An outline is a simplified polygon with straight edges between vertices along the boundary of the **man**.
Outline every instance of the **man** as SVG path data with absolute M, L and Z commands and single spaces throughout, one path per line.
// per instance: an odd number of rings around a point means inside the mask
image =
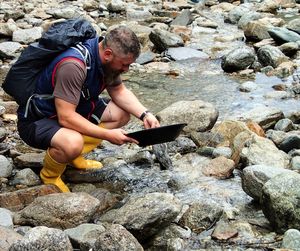
M 54 184 L 63 192 L 69 192 L 69 189 L 60 178 L 68 163 L 77 168 L 101 168 L 102 164 L 96 161 L 83 159 L 82 154 L 89 152 L 104 140 L 120 145 L 129 142 L 138 143 L 137 141 L 127 136 L 125 130 L 119 128 L 128 123 L 131 114 L 143 121 L 145 128 L 152 128 L 160 126 L 158 120 L 141 104 L 133 93 L 125 87 L 120 78 L 121 73 L 126 72 L 139 55 L 140 49 L 138 38 L 130 29 L 121 26 L 108 32 L 105 38 L 92 38 L 83 43 L 84 51 L 72 48 L 64 52 L 52 61 L 48 67 L 42 72 L 37 84 L 36 93 L 47 97 L 31 98 L 28 116 L 26 117 L 27 108 L 20 107 L 18 111 L 18 128 L 20 136 L 26 143 L 33 147 L 47 150 L 40 175 L 42 180 L 45 184 Z M 97 97 L 105 88 L 110 96 L 111 101 Z M 88 55 L 89 63 L 87 64 L 84 59 L 84 52 Z M 52 93 L 54 98 L 48 98 Z

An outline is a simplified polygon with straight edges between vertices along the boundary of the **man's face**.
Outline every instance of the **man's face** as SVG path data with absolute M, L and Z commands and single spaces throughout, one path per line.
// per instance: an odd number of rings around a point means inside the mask
M 106 63 L 104 68 L 110 73 L 118 75 L 128 71 L 129 69 L 130 64 L 132 64 L 135 60 L 135 59 L 132 54 L 129 54 L 125 56 L 119 56 L 114 53 L 113 52 L 112 59 L 108 62 Z

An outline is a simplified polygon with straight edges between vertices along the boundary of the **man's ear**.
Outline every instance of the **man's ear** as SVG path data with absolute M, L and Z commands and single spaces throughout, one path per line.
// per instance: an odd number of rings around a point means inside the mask
M 113 54 L 112 50 L 110 48 L 106 48 L 104 51 L 103 56 L 104 54 L 104 60 L 107 62 L 112 60 Z

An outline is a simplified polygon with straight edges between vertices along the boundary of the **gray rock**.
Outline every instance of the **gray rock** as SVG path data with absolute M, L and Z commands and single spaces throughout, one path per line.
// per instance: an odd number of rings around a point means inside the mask
M 241 48 L 236 48 L 230 51 L 227 55 L 222 58 L 221 66 L 224 71 L 227 72 L 232 72 L 241 70 L 245 69 L 251 65 L 255 60 L 255 56 L 254 52 L 251 48 L 247 47 L 243 47 Z
M 228 15 L 228 19 L 225 21 L 227 21 L 233 24 L 237 24 L 242 16 L 248 12 L 249 12 L 249 9 L 246 8 L 242 6 L 238 6 L 229 11 Z
M 0 226 L 0 237 L 1 235 L 0 242 L 0 250 L 6 251 L 4 250 L 9 250 L 10 246 L 15 242 L 18 240 L 22 239 L 22 235 L 19 234 L 13 230 L 9 228 Z
M 134 21 L 132 20 L 138 21 L 147 19 L 152 17 L 152 14 L 148 11 L 150 10 L 139 10 L 131 9 L 127 9 L 126 14 L 127 20 L 130 21 Z
M 13 213 L 9 210 L 4 208 L 0 208 L 0 226 L 9 228 L 13 228 L 14 224 L 13 226 Z
M 7 59 L 12 59 L 17 57 L 22 49 L 23 48 L 21 44 L 17 42 L 12 42 L 8 41 L 10 42 L 4 42 L 0 43 L 0 58 Z
M 184 9 L 171 23 L 171 25 L 175 25 L 186 26 L 192 23 L 193 19 L 193 17 L 191 11 L 188 9 Z
M 69 238 L 74 248 L 80 248 L 80 247 L 83 243 L 87 243 L 93 248 L 96 241 L 98 237 L 101 233 L 105 232 L 105 227 L 100 224 L 96 224 L 86 223 L 75 227 L 64 230 L 64 232 Z
M 242 83 L 240 87 L 239 85 L 239 90 L 243 92 L 250 92 L 257 89 L 258 85 L 254 82 L 252 81 L 248 81 L 243 83 Z
M 178 199 L 176 199 L 173 195 L 165 193 L 149 193 L 149 194 L 133 196 L 128 199 L 123 206 L 118 209 L 114 209 L 109 211 L 99 218 L 99 222 L 106 222 L 118 224 L 122 225 L 134 235 L 137 239 L 141 241 L 147 239 L 155 234 L 164 227 L 168 226 L 177 216 L 181 209 L 181 205 Z
M 268 30 L 268 32 L 273 39 L 278 43 L 280 44 L 290 42 L 295 42 L 300 40 L 300 35 L 297 33 L 287 29 L 288 28 L 280 27 L 273 27 Z
M 245 13 L 240 17 L 240 18 L 238 22 L 238 26 L 240 29 L 244 29 L 247 25 L 249 22 L 260 19 L 261 17 L 262 19 L 262 14 L 255 11 L 249 11 Z
M 64 8 L 60 8 L 48 10 L 47 9 L 46 13 L 51 15 L 58 19 L 61 18 L 69 19 L 72 18 L 78 18 L 81 14 L 81 13 L 78 8 L 78 7 L 72 5 L 70 6 L 65 6 Z
M 18 28 L 15 22 L 11 19 L 9 20 L 5 23 L 0 23 L 0 35 L 7 36 L 7 37 L 11 37 L 14 31 L 16 31 Z
M 277 130 L 287 132 L 293 129 L 293 122 L 289 119 L 285 118 L 280 120 L 275 124 L 274 129 Z
M 28 153 L 22 154 L 18 156 L 14 159 L 14 164 L 18 167 L 22 168 L 26 167 L 33 168 L 41 168 L 43 165 L 43 161 L 45 154 L 44 152 L 40 153 Z
M 55 251 L 72 251 L 73 249 L 71 244 L 68 238 L 65 233 L 61 230 L 52 228 L 48 228 L 44 226 L 39 226 L 32 229 L 27 233 L 25 235 L 23 239 L 17 241 L 12 244 L 9 250 L 12 251 L 20 251 L 25 250 L 38 251 L 42 250 Z
M 13 36 L 12 41 L 21 43 L 25 44 L 29 44 L 36 41 L 41 38 L 43 30 L 41 27 L 36 27 L 28 29 L 23 29 L 17 30 L 13 32 Z
M 271 140 L 261 137 L 254 135 L 244 143 L 245 145 L 240 154 L 241 161 L 245 166 L 261 164 L 271 166 L 284 168 L 288 168 L 289 164 L 290 158 L 285 152 L 279 150 Z
M 286 152 L 288 152 L 294 149 L 300 149 L 300 135 L 289 135 L 280 143 L 279 148 L 280 149 Z
M 96 241 L 95 244 L 95 250 L 114 250 L 135 251 L 142 251 L 144 250 L 140 243 L 137 240 L 126 228 L 121 225 L 115 224 L 105 224 L 106 230 L 106 231 L 102 233 L 98 236 Z M 81 247 L 81 250 L 85 250 L 87 251 L 91 249 L 85 249 Z
M 271 107 L 259 106 L 257 107 L 252 109 L 248 111 L 241 115 L 241 118 L 245 120 L 251 120 L 257 123 L 264 129 L 268 129 L 274 126 L 279 120 L 284 118 L 284 115 L 282 111 L 276 108 Z
M 285 55 L 290 57 L 296 54 L 299 49 L 299 45 L 295 42 L 288 42 L 283 44 L 279 47 L 279 48 Z
M 226 158 L 230 159 L 232 154 L 232 151 L 230 147 L 217 147 L 213 150 L 212 155 L 215 158 L 220 156 L 224 156 Z
M 192 48 L 184 47 L 179 47 L 177 48 L 169 48 L 165 51 L 165 55 L 176 61 L 181 60 L 189 59 L 192 58 L 196 58 L 204 60 L 204 59 L 208 59 L 209 57 L 207 54 L 203 52 Z
M 63 229 L 74 227 L 80 224 L 89 222 L 91 218 L 96 211 L 100 204 L 99 200 L 85 193 L 59 193 L 39 197 L 26 207 L 22 210 L 17 213 L 14 218 L 14 223 L 23 225 L 28 224 L 36 226 L 41 225 Z M 45 209 L 47 213 L 45 215 Z
M 283 233 L 289 229 L 293 228 L 298 229 L 300 228 L 300 215 L 299 210 L 297 210 L 299 202 L 300 194 L 299 186 L 300 178 L 300 174 L 294 172 L 292 173 L 284 173 L 276 176 L 268 181 L 264 186 L 262 192 L 261 203 L 263 212 L 266 217 L 269 221 L 274 230 L 279 233 Z
M 274 167 L 275 166 L 259 165 L 251 165 L 243 169 L 242 178 L 242 187 L 244 191 L 256 201 L 260 201 L 262 194 L 262 190 L 265 183 L 269 180 L 277 175 L 284 173 L 293 173 L 293 171 L 282 168 Z
M 280 49 L 274 46 L 269 45 L 265 45 L 258 50 L 257 54 L 259 62 L 264 66 L 268 66 L 269 65 L 275 68 L 281 64 L 282 63 L 288 61 L 288 59 L 280 50 Z
M 290 30 L 298 33 L 299 35 L 300 33 L 300 22 L 299 18 L 295 18 L 297 19 L 294 19 L 288 22 L 285 27 Z
M 126 3 L 124 1 L 120 0 L 111 0 L 107 6 L 107 9 L 111 12 L 121 12 L 126 10 Z
M 300 251 L 300 231 L 296 229 L 288 229 L 284 234 L 282 242 L 281 248 L 286 249 L 288 249 L 296 251 Z
M 7 130 L 5 128 L 1 127 L 0 130 L 0 143 L 4 141 L 7 136 Z
M 150 51 L 146 51 L 148 52 L 142 52 L 137 59 L 136 62 L 137 63 L 142 65 L 153 61 L 156 57 L 156 54 Z
M 184 45 L 184 43 L 182 39 L 179 35 L 171 33 L 171 32 L 163 30 L 155 29 L 153 30 L 152 30 L 149 36 L 149 37 L 151 41 L 154 45 L 156 49 L 160 52 L 162 52 L 170 47 L 179 47 Z
M 20 185 L 18 184 L 29 186 L 33 186 L 40 185 L 41 183 L 41 181 L 39 177 L 36 173 L 33 172 L 33 170 L 29 168 L 25 168 L 17 172 L 12 181 L 11 180 L 11 185 Z
M 291 161 L 291 168 L 292 170 L 296 170 L 299 171 L 300 169 L 300 156 L 296 156 L 292 158 Z
M 157 116 L 161 122 L 162 125 L 165 125 L 179 123 L 188 123 L 188 125 L 182 129 L 186 132 L 199 131 L 207 131 L 213 127 L 218 117 L 218 112 L 215 107 L 211 104 L 200 100 L 196 100 L 192 101 L 179 101 L 173 104 L 161 111 L 157 113 Z
M 2 177 L 6 178 L 10 176 L 11 176 L 13 167 L 12 166 L 11 162 L 4 156 L 2 155 L 0 155 L 0 177 Z

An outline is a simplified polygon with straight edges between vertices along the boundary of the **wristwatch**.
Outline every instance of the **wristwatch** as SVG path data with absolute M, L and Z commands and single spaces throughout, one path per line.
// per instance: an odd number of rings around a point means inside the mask
M 149 113 L 151 112 L 147 110 L 145 111 L 140 115 L 139 119 L 142 121 L 143 121 L 143 120 L 148 113 Z

